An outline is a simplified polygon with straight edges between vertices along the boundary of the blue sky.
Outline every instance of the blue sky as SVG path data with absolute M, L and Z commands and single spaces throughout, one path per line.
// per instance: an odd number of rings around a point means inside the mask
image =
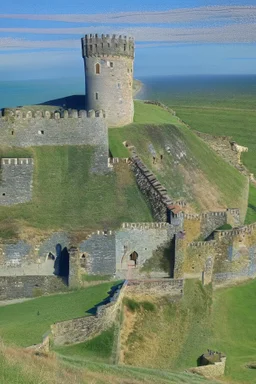
M 17 80 L 83 76 L 83 65 L 80 49 L 80 38 L 87 33 L 113 33 L 131 35 L 136 39 L 135 77 L 165 75 L 214 74 L 256 74 L 256 8 L 255 1 L 180 0 L 130 0 L 125 2 L 114 0 L 100 0 L 88 2 L 80 0 L 45 0 L 41 2 L 33 0 L 13 0 L 0 5 L 0 80 Z

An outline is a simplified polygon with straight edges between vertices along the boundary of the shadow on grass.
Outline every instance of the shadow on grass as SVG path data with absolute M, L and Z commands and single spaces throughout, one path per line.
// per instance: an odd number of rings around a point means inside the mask
M 108 293 L 108 297 L 102 301 L 86 311 L 86 313 L 96 316 L 98 312 L 98 309 L 102 306 L 106 305 L 116 300 L 123 285 L 124 281 L 120 283 L 113 285 Z
M 41 105 L 58 106 L 64 109 L 70 109 L 68 108 L 75 109 L 86 109 L 85 100 L 85 95 L 73 95 L 71 96 L 67 96 L 62 98 L 50 100 L 38 104 L 36 105 Z

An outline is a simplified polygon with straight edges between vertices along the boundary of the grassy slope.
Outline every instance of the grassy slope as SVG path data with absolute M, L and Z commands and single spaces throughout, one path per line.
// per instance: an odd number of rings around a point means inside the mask
M 0 307 L 0 337 L 6 342 L 22 346 L 27 346 L 41 342 L 43 334 L 48 331 L 51 324 L 58 321 L 62 321 L 86 315 L 86 311 L 102 301 L 105 298 L 113 283 L 110 282 L 68 293 L 42 297 L 17 304 L 13 304 Z
M 248 153 L 242 153 L 242 160 L 245 165 L 252 173 L 256 174 L 256 163 L 255 159 L 256 143 L 256 133 L 255 128 L 256 120 L 255 99 L 251 97 L 250 99 L 241 97 L 241 99 L 229 100 L 228 105 L 229 109 L 225 105 L 225 101 L 222 105 L 221 100 L 217 101 L 215 100 L 210 107 L 206 107 L 206 102 L 202 100 L 189 100 L 193 106 L 187 106 L 183 105 L 175 106 L 171 103 L 177 114 L 180 117 L 194 129 L 199 131 L 217 135 L 225 135 L 230 136 L 241 145 L 249 147 Z M 248 209 L 246 220 L 246 223 L 250 223 L 256 221 L 256 191 L 255 187 L 251 186 L 250 191 Z
M 197 376 L 182 373 L 178 374 L 157 370 L 139 369 L 127 367 L 113 366 L 100 363 L 88 362 L 71 359 L 59 360 L 54 354 L 47 357 L 39 357 L 23 350 L 6 347 L 0 345 L 0 376 L 1 384 L 33 384 L 37 383 L 52 384 L 86 384 L 90 383 L 99 384 L 118 384 L 122 383 L 137 384 L 147 383 L 152 384 L 175 384 L 179 383 L 190 384 L 198 384 L 203 383 L 214 384 L 214 381 L 209 381 Z
M 119 166 L 116 172 L 112 172 L 105 176 L 89 174 L 90 162 L 93 154 L 91 146 L 73 146 L 51 147 L 45 147 L 35 147 L 25 151 L 27 155 L 33 155 L 35 160 L 34 185 L 32 202 L 9 207 L 0 207 L 0 227 L 2 222 L 6 225 L 12 221 L 20 221 L 23 226 L 27 224 L 31 226 L 43 229 L 64 229 L 75 230 L 85 227 L 93 229 L 105 226 L 112 227 L 118 226 L 122 221 L 152 221 L 150 211 L 137 187 L 133 174 L 125 166 Z M 2 152 L 2 156 L 15 155 L 14 149 Z M 16 154 L 24 154 L 23 150 L 18 150 Z
M 184 198 L 189 201 L 195 203 L 195 208 L 208 209 L 221 208 L 227 206 L 236 206 L 241 207 L 245 205 L 246 193 L 246 182 L 244 177 L 239 174 L 240 173 L 227 164 L 212 151 L 190 130 L 180 123 L 177 118 L 166 111 L 156 106 L 144 104 L 136 100 L 135 105 L 135 116 L 134 123 L 128 126 L 117 129 L 109 129 L 110 150 L 114 156 L 124 157 L 128 156 L 128 151 L 122 144 L 123 141 L 128 140 L 136 147 L 138 153 L 149 168 L 156 174 L 158 178 L 167 188 L 170 195 L 174 198 Z M 152 164 L 152 155 L 149 150 L 149 145 L 153 145 L 158 157 L 162 154 L 164 155 L 163 161 L 159 162 L 155 165 Z M 178 156 L 182 151 L 187 153 L 183 159 L 178 160 Z M 171 155 L 168 154 L 165 148 L 168 144 L 171 148 Z
M 255 302 L 256 280 L 236 287 L 220 289 L 214 292 L 213 303 L 211 301 L 211 287 L 203 288 L 200 283 L 190 280 L 185 283 L 185 296 L 181 302 L 159 306 L 158 310 L 153 317 L 151 312 L 143 311 L 138 313 L 134 329 L 128 340 L 129 351 L 126 357 L 126 362 L 130 364 L 154 367 L 160 367 L 164 369 L 181 370 L 196 365 L 197 358 L 208 348 L 221 351 L 227 354 L 227 365 L 225 377 L 227 382 L 238 383 L 252 383 L 256 381 L 255 370 L 246 369 L 244 364 L 256 361 L 255 332 L 255 321 L 256 311 Z M 136 346 L 136 357 L 133 352 Z M 150 349 L 150 353 L 144 353 Z

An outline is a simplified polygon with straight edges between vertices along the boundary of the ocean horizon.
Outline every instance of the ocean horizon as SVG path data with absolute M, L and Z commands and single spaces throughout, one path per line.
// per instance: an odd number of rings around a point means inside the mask
M 161 76 L 141 77 L 137 78 L 144 84 L 141 90 L 135 97 L 139 99 L 151 99 L 163 101 L 170 100 L 174 103 L 184 100 L 195 99 L 195 96 L 202 99 L 229 99 L 243 96 L 247 98 L 256 98 L 256 75 L 193 75 L 173 76 Z M 74 95 L 84 95 L 85 91 L 84 78 L 62 78 L 31 80 L 7 81 L 0 81 L 0 108 L 4 108 L 43 103 L 52 100 Z

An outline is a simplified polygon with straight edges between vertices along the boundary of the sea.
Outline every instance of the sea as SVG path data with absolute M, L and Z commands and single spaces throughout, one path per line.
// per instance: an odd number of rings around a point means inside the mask
M 243 100 L 244 104 L 252 108 L 256 108 L 256 75 L 194 75 L 192 76 L 170 76 L 144 77 L 138 78 L 143 84 L 141 91 L 135 97 L 139 99 L 143 99 L 158 100 L 172 105 L 198 103 L 208 104 L 225 101 L 226 103 L 237 100 Z M 84 78 L 57 78 L 55 79 L 17 81 L 0 81 L 0 108 L 12 107 L 25 105 L 40 104 L 74 95 L 81 95 L 85 94 Z

